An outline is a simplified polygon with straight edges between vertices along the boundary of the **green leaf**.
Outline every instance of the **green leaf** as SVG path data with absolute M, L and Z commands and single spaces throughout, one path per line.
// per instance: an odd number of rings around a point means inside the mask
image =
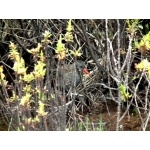
M 121 93 L 122 93 L 122 94 L 126 92 L 126 88 L 122 83 L 119 88 Z
M 139 23 L 138 27 L 143 30 L 143 26 L 140 24 Z

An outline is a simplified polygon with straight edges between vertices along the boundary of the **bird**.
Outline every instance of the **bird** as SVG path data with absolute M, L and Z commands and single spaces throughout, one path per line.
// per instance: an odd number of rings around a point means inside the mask
M 72 64 L 70 64 L 64 65 L 63 70 L 64 68 L 63 79 L 60 83 L 61 88 L 65 86 L 65 89 L 68 90 L 70 90 L 68 89 L 72 87 L 75 88 L 79 85 L 80 82 L 81 84 L 81 79 L 83 76 L 83 74 L 88 74 L 86 75 L 90 76 L 90 72 L 88 71 L 86 66 L 84 62 L 80 60 L 78 60 Z

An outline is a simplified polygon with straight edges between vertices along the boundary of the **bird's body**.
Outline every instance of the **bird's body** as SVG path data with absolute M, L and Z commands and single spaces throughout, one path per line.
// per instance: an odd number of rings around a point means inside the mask
M 89 75 L 90 74 L 87 70 L 85 65 L 83 61 L 79 61 L 79 59 L 77 62 L 72 64 L 66 65 L 65 65 L 63 69 L 64 69 L 63 79 L 61 83 L 61 87 L 64 85 L 67 90 L 71 87 L 75 87 L 82 81 L 80 80 L 83 75 L 83 73 L 85 73 Z

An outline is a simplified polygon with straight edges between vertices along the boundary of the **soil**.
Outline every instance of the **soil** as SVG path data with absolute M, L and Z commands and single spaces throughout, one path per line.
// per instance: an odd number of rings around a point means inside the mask
M 103 126 L 103 130 L 106 131 L 116 131 L 117 112 L 117 105 L 113 104 L 109 104 L 106 108 L 106 104 L 102 103 L 100 103 L 101 107 L 101 109 L 98 105 L 98 107 L 94 107 L 91 111 L 91 113 L 84 114 L 80 114 L 82 115 L 84 119 L 82 120 L 86 120 L 87 115 L 90 120 L 90 123 L 97 124 L 97 128 L 101 119 Z M 133 111 L 135 110 L 133 109 L 126 114 L 120 122 L 120 131 L 142 131 L 142 123 L 140 118 L 137 112 Z M 146 131 L 150 131 L 150 123 L 148 123 L 146 130 Z M 123 113 L 124 115 L 125 109 L 122 109 L 121 114 L 120 114 L 122 118 Z M 143 119 L 145 118 L 145 114 L 141 112 L 141 115 Z M 103 104 L 103 108 L 102 106 Z

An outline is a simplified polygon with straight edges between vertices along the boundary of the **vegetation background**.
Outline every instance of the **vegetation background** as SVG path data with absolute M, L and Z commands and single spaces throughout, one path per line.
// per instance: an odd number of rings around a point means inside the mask
M 150 64 L 149 60 L 150 40 L 150 34 L 149 30 L 150 24 L 149 20 L 143 19 L 82 19 L 63 20 L 59 19 L 13 19 L 15 20 L 1 19 L 1 52 L 1 68 L 0 66 L 1 80 L 1 117 L 8 130 L 59 130 L 97 130 L 149 130 L 149 80 Z M 64 73 L 65 66 L 79 60 L 85 61 L 91 74 L 90 76 L 84 76 L 81 83 L 78 87 L 72 87 L 71 92 L 73 95 L 66 93 L 66 89 L 62 87 L 62 83 L 65 78 Z
M 34 1 L 23 1 L 21 2 L 16 0 L 10 1 L 5 0 L 1 2 L 1 5 L 6 7 L 1 7 L 0 12 L 0 16 L 4 19 L 8 18 L 10 19 L 15 18 L 13 19 L 24 18 L 38 18 L 36 19 L 43 18 L 47 19 L 50 18 L 81 18 L 81 19 L 85 18 L 89 19 L 98 18 L 104 19 L 102 18 L 131 18 L 129 19 L 138 18 L 149 18 L 148 15 L 149 8 L 148 1 L 145 0 L 141 3 L 145 6 L 143 8 L 140 2 L 136 2 L 132 1 L 128 2 L 129 1 L 122 1 L 121 3 L 118 1 L 91 1 L 87 2 L 81 1 L 80 2 L 76 1 L 71 3 L 69 3 L 70 7 L 68 7 L 68 1 L 50 1 L 52 2 L 46 1 L 40 1 L 36 2 L 36 6 Z M 149 132 L 116 132 L 102 132 L 88 132 L 88 134 L 78 132 L 80 135 L 75 134 L 75 132 L 64 133 L 60 132 L 56 135 L 56 133 L 46 132 L 41 132 L 40 137 L 43 138 L 39 138 L 39 132 L 18 132 L 21 134 L 17 134 L 16 132 L 1 132 L 2 139 L 1 140 L 1 147 L 6 147 L 6 145 L 10 148 L 14 147 L 20 149 L 19 144 L 17 147 L 16 142 L 21 143 L 22 147 L 26 148 L 30 147 L 37 148 L 46 148 L 50 146 L 53 147 L 58 146 L 55 148 L 60 148 L 64 147 L 66 149 L 70 149 L 70 146 L 66 147 L 66 145 L 70 144 L 79 149 L 79 147 L 88 149 L 101 147 L 110 148 L 114 147 L 115 149 L 119 149 L 123 145 L 124 148 L 135 147 L 139 149 L 148 147 L 148 136 Z M 143 141 L 136 144 L 132 144 L 138 142 L 136 141 Z M 57 12 L 55 7 L 51 6 L 57 6 Z M 77 140 L 83 142 L 77 142 L 76 138 Z

